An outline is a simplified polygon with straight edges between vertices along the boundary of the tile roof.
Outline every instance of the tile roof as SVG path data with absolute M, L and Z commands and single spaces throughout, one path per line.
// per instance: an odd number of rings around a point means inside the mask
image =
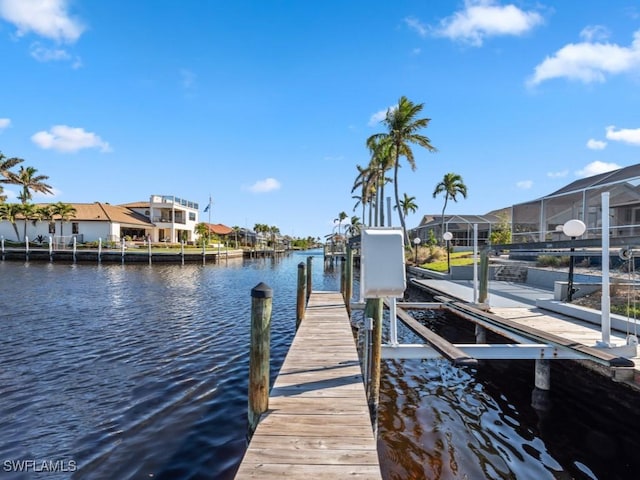
M 222 224 L 207 224 L 211 232 L 218 235 L 226 235 L 233 232 L 233 229 L 229 227 Z
M 83 203 L 69 203 L 76 211 L 75 215 L 68 220 L 73 221 L 107 221 L 117 223 L 128 226 L 145 227 L 149 228 L 155 225 L 145 216 L 135 212 L 129 208 L 122 206 L 111 205 L 107 203 L 94 202 L 89 204 Z M 38 204 L 38 206 L 44 206 L 50 204 Z M 60 218 L 55 215 L 54 219 Z

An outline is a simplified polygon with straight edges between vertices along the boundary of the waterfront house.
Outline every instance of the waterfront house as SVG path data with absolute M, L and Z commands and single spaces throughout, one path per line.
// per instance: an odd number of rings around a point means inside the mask
M 452 234 L 451 245 L 467 247 L 474 245 L 474 225 L 477 225 L 478 243 L 481 244 L 487 243 L 492 231 L 499 225 L 505 222 L 510 223 L 510 208 L 500 209 L 483 215 L 460 215 L 456 214 L 446 215 L 425 215 L 418 227 L 410 230 L 409 235 L 410 239 L 420 238 L 422 243 L 428 242 L 430 238 L 434 238 L 437 242 L 441 242 L 443 233 L 448 231 Z M 443 220 L 444 218 L 444 230 L 442 232 Z
M 512 241 L 516 243 L 541 242 L 566 238 L 562 232 L 562 227 L 568 220 L 577 219 L 585 223 L 586 229 L 582 239 L 600 238 L 602 234 L 602 192 L 609 192 L 609 236 L 614 237 L 634 237 L 640 235 L 640 163 L 608 172 L 577 180 L 546 196 L 532 201 L 514 205 L 512 209 Z
M 27 236 L 30 241 L 48 242 L 50 236 L 56 245 L 69 245 L 75 237 L 77 243 L 97 242 L 100 238 L 104 242 L 119 242 L 123 239 L 143 241 L 149 239 L 153 242 L 189 242 L 195 239 L 195 227 L 198 222 L 198 204 L 173 196 L 151 195 L 149 202 L 137 202 L 121 205 L 112 205 L 100 202 L 88 203 L 70 203 L 77 213 L 64 222 L 55 216 L 51 222 L 27 220 Z M 0 236 L 8 240 L 17 240 L 13 226 L 8 220 L 0 221 Z M 18 231 L 22 235 L 25 219 L 18 217 L 16 223 Z

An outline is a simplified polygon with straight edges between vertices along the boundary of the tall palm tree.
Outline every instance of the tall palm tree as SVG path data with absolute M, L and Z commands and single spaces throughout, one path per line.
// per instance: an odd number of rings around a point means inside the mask
M 443 207 L 441 220 L 442 222 L 441 233 L 440 238 L 444 233 L 444 215 L 448 200 L 451 199 L 455 202 L 457 202 L 457 195 L 461 194 L 465 199 L 467 195 L 467 187 L 464 183 L 462 178 L 459 174 L 451 173 L 446 173 L 443 178 L 443 180 L 436 185 L 433 194 L 433 198 L 436 198 L 439 194 L 444 193 L 445 198 Z
M 60 237 L 64 236 L 63 235 L 63 224 L 71 218 L 75 217 L 76 213 L 77 213 L 76 209 L 73 205 L 62 202 L 58 202 L 51 205 L 51 213 L 53 217 L 59 217 L 60 221 Z
M 17 223 L 17 218 L 21 213 L 22 204 L 12 203 L 8 204 L 3 202 L 0 206 L 0 220 L 6 220 L 10 222 L 15 232 L 18 243 L 20 239 Z
M 376 203 L 376 224 L 380 226 L 385 226 L 384 203 L 385 198 L 384 189 L 385 184 L 393 180 L 386 176 L 386 172 L 393 168 L 393 163 L 395 159 L 393 152 L 394 145 L 390 143 L 382 141 L 379 139 L 374 139 L 366 142 L 371 154 L 369 169 L 371 177 L 371 181 L 375 186 L 377 202 Z
M 395 107 L 388 109 L 383 123 L 387 128 L 387 132 L 372 135 L 367 141 L 368 146 L 374 142 L 387 143 L 392 145 L 394 175 L 393 179 L 395 198 L 401 224 L 404 234 L 406 244 L 409 245 L 404 217 L 400 205 L 398 182 L 398 170 L 400 166 L 400 157 L 404 157 L 414 171 L 416 167 L 414 155 L 410 144 L 416 144 L 432 152 L 438 151 L 431 143 L 430 139 L 418 132 L 429 125 L 430 118 L 417 118 L 424 107 L 423 103 L 415 104 L 402 95 Z
M 32 191 L 47 194 L 52 194 L 52 187 L 43 182 L 49 178 L 47 175 L 36 175 L 37 170 L 33 167 L 27 167 L 21 166 L 18 173 L 8 172 L 5 175 L 7 179 L 7 183 L 14 184 L 22 186 L 22 190 L 18 197 L 24 205 L 25 204 L 32 199 Z
M 4 183 L 4 184 L 11 183 L 9 180 L 10 173 L 9 170 L 25 160 L 15 157 L 7 158 L 0 151 L 0 176 L 4 178 L 0 178 L 0 184 Z M 3 188 L 1 184 L 0 187 L 0 202 L 5 202 L 7 198 L 3 193 Z
M 371 205 L 373 198 L 375 192 L 371 189 L 376 187 L 372 186 L 371 177 L 369 168 L 356 165 L 358 171 L 358 175 L 355 180 L 351 192 L 352 194 L 358 189 L 360 189 L 360 195 L 355 195 L 351 197 L 358 200 L 357 201 L 353 208 L 354 212 L 358 205 L 362 205 L 362 217 L 364 220 L 367 205 L 369 205 L 369 210 L 371 213 Z

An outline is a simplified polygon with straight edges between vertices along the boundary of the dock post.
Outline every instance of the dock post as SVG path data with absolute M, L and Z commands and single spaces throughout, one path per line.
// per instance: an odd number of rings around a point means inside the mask
M 365 317 L 364 322 L 364 340 L 363 351 L 362 366 L 363 376 L 365 387 L 365 391 L 368 391 L 369 386 L 369 382 L 370 362 L 371 338 L 373 327 L 373 319 L 370 317 Z
M 250 439 L 257 427 L 261 415 L 268 409 L 270 364 L 270 329 L 273 291 L 269 286 L 262 282 L 251 290 L 252 303 L 251 316 L 251 332 L 248 399 L 248 434 Z
M 351 302 L 353 283 L 353 252 L 351 247 L 347 246 L 347 252 L 345 270 L 345 286 L 344 295 L 345 303 L 349 317 L 351 316 Z
M 367 307 L 364 312 L 370 311 L 374 321 L 372 338 L 371 357 L 370 379 L 369 388 L 369 406 L 374 430 L 377 434 L 377 413 L 379 401 L 381 370 L 382 332 L 383 310 L 383 298 L 367 299 Z
M 486 248 L 483 248 L 480 253 L 480 269 L 479 292 L 479 296 L 478 301 L 481 305 L 487 303 L 488 295 L 489 270 L 488 265 L 488 252 Z
M 475 331 L 476 343 L 479 344 L 486 344 L 486 328 L 476 323 L 475 327 Z
M 346 260 L 344 255 L 340 255 L 340 272 L 341 286 L 340 291 L 343 295 L 344 296 L 345 295 L 346 287 Z
M 296 329 L 296 331 L 299 327 L 301 322 L 304 317 L 307 296 L 306 291 L 306 284 L 307 280 L 306 269 L 304 262 L 300 262 L 298 266 L 297 299 Z
M 551 384 L 550 379 L 551 372 L 550 371 L 551 361 L 547 359 L 535 359 L 535 386 L 532 395 L 532 406 L 539 414 L 547 412 L 550 408 L 549 392 Z
M 312 291 L 312 263 L 313 257 L 308 255 L 307 260 L 307 301 Z

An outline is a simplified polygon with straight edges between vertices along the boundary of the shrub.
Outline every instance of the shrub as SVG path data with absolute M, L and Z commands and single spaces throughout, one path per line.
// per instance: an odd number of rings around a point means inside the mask
M 539 255 L 536 260 L 536 266 L 543 267 L 561 267 L 569 265 L 569 257 L 567 256 L 543 255 Z

